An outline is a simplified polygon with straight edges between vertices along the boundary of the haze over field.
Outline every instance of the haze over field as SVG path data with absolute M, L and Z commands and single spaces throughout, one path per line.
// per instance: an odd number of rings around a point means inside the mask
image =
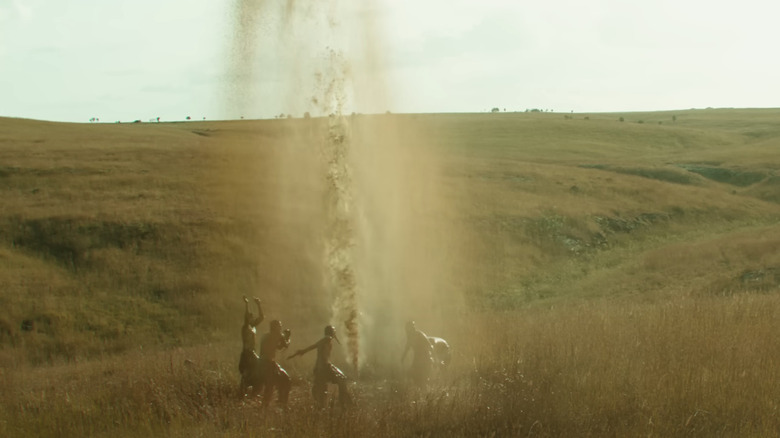
M 689 1 L 630 6 L 616 0 L 525 5 L 515 2 L 237 0 L 232 2 L 72 2 L 52 5 L 32 0 L 0 2 L 0 308 L 0 436 L 305 436 L 737 436 L 774 437 L 780 429 L 780 336 L 780 107 L 621 111 L 696 106 L 777 106 L 777 62 L 764 42 L 778 40 L 770 4 L 750 0 L 732 8 Z M 263 299 L 265 332 L 274 318 L 291 330 L 291 348 L 276 358 L 291 376 L 291 397 L 285 410 L 239 391 L 238 358 L 249 350 L 238 336 L 244 309 L 242 294 Z M 287 355 L 321 337 L 324 325 L 332 323 L 342 341 L 328 357 L 346 374 L 356 406 L 319 408 L 312 401 L 314 356 Z M 453 360 L 423 381 L 410 378 L 433 364 L 423 347 L 406 363 L 404 324 L 412 318 L 426 333 L 449 340 Z M 80 121 L 174 121 L 178 123 L 59 123 L 22 117 Z
M 287 246 L 313 258 L 316 262 L 277 268 L 291 278 L 303 274 L 319 280 L 306 285 L 308 300 L 330 310 L 326 318 L 311 317 L 312 325 L 332 324 L 346 329 L 351 367 L 357 371 L 365 361 L 382 366 L 394 365 L 398 358 L 388 353 L 387 346 L 404 342 L 398 329 L 408 320 L 424 316 L 430 326 L 441 330 L 443 315 L 456 311 L 461 296 L 452 279 L 454 255 L 449 251 L 458 234 L 448 219 L 451 210 L 441 192 L 440 163 L 422 130 L 403 125 L 392 116 L 364 120 L 347 112 L 358 104 L 386 108 L 390 93 L 380 66 L 383 62 L 382 40 L 372 25 L 376 20 L 375 12 L 336 1 L 311 3 L 244 0 L 236 3 L 236 25 L 232 44 L 230 76 L 239 80 L 226 96 L 228 107 L 248 109 L 258 104 L 255 85 L 263 74 L 256 70 L 256 58 L 276 52 L 275 67 L 285 79 L 279 86 L 286 106 L 296 108 L 296 113 L 328 114 L 323 120 L 308 119 L 290 124 L 281 140 L 286 144 L 271 165 L 281 173 L 274 228 L 286 230 Z M 279 17 L 279 23 L 264 27 L 270 17 Z
M 446 0 L 378 0 L 371 2 L 341 2 L 362 7 L 373 20 L 370 24 L 382 38 L 383 69 L 391 93 L 385 107 L 358 104 L 347 112 L 476 112 L 498 107 L 510 111 L 537 108 L 566 112 L 656 110 L 719 107 L 776 107 L 780 98 L 780 60 L 773 55 L 780 33 L 773 19 L 780 15 L 776 1 L 752 0 L 736 3 L 716 3 L 699 0 L 665 0 L 649 4 L 611 0 L 544 2 Z M 234 32 L 234 4 L 205 0 L 157 2 L 149 0 L 122 2 L 5 0 L 0 3 L 0 116 L 83 122 L 97 116 L 102 121 L 165 120 L 275 117 L 280 113 L 302 115 L 279 90 L 288 73 L 277 68 L 277 59 L 286 55 L 283 48 L 260 52 L 252 62 L 257 74 L 252 100 L 256 104 L 241 112 L 223 105 L 222 95 L 237 79 L 229 75 L 228 49 Z M 281 17 L 264 17 L 257 31 L 266 35 L 279 25 Z M 323 49 L 330 41 L 318 40 Z M 305 31 L 295 38 L 309 38 Z
M 268 416 L 236 395 L 242 292 L 256 290 L 265 298 L 269 318 L 281 318 L 293 331 L 293 349 L 320 337 L 332 303 L 322 294 L 324 249 L 308 239 L 321 233 L 329 198 L 319 198 L 321 163 L 311 158 L 322 143 L 302 150 L 292 134 L 329 127 L 324 119 L 142 124 L 66 124 L 0 118 L 0 188 L 4 200 L 0 225 L 0 297 L 5 313 L 0 316 L 0 418 L 2 436 L 190 436 L 193 430 L 230 437 L 283 429 L 291 436 L 317 436 L 326 426 L 335 436 L 441 436 L 508 435 L 575 436 L 587 429 L 600 436 L 776 436 L 780 342 L 780 242 L 779 109 L 605 114 L 566 118 L 556 113 L 358 116 L 353 126 L 360 130 L 391 121 L 402 132 L 435 132 L 426 148 L 438 151 L 439 160 L 414 163 L 401 179 L 382 170 L 398 170 L 397 162 L 366 166 L 379 174 L 356 193 L 388 193 L 388 183 L 399 183 L 397 195 L 379 197 L 364 210 L 385 253 L 369 255 L 402 276 L 390 278 L 389 287 L 434 278 L 414 270 L 456 261 L 453 293 L 462 292 L 469 307 L 448 315 L 453 324 L 438 325 L 436 314 L 419 318 L 422 328 L 446 337 L 455 348 L 452 365 L 429 392 L 415 392 L 403 383 L 401 327 L 386 326 L 398 336 L 372 345 L 392 360 L 392 366 L 353 373 L 343 345 L 333 359 L 352 377 L 360 409 L 332 424 L 311 410 L 311 356 L 281 362 L 294 378 L 291 415 Z M 442 227 L 461 260 L 436 260 L 440 224 L 457 224 L 459 228 Z M 421 170 L 434 168 L 437 183 L 421 191 Z M 392 138 L 377 143 L 403 153 Z M 287 174 L 296 162 L 307 171 Z M 418 193 L 408 204 L 401 194 Z

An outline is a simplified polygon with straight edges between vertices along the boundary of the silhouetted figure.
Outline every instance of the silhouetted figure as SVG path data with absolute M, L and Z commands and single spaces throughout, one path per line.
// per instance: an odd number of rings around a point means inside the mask
M 242 350 L 239 363 L 239 371 L 241 375 L 240 390 L 242 395 L 246 395 L 247 387 L 252 386 L 253 395 L 258 393 L 262 385 L 259 365 L 259 357 L 255 350 L 256 334 L 256 327 L 263 321 L 264 317 L 260 299 L 256 297 L 253 299 L 256 305 L 257 311 L 257 316 L 253 315 L 249 309 L 249 299 L 244 295 L 245 309 L 244 323 L 241 330 L 242 344 Z
M 289 329 L 282 331 L 282 323 L 278 320 L 274 320 L 270 322 L 270 328 L 269 332 L 263 335 L 260 342 L 260 371 L 262 378 L 262 383 L 265 387 L 263 401 L 265 407 L 269 407 L 273 396 L 274 387 L 278 389 L 280 403 L 286 406 L 288 399 L 291 383 L 290 377 L 287 373 L 276 361 L 276 351 L 286 349 L 289 345 L 291 332 Z
M 421 387 L 427 384 L 429 378 L 434 364 L 433 353 L 433 348 L 426 334 L 417 329 L 414 321 L 409 321 L 406 325 L 407 343 L 402 358 L 402 363 L 410 349 L 413 351 L 413 361 L 409 373 L 414 383 Z
M 317 350 L 317 357 L 314 369 L 314 381 L 312 389 L 312 394 L 318 407 L 323 408 L 326 406 L 327 396 L 327 384 L 333 384 L 338 385 L 339 397 L 339 402 L 343 408 L 352 405 L 352 399 L 347 387 L 347 378 L 343 372 L 330 362 L 330 358 L 334 340 L 339 343 L 334 326 L 329 325 L 324 328 L 324 337 L 315 343 L 308 347 L 297 351 L 294 355 L 289 356 L 290 359 L 308 352 L 316 348 Z

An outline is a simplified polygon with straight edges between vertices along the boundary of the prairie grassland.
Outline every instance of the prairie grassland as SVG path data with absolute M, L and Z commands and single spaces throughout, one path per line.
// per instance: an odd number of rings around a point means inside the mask
M 350 412 L 313 412 L 308 391 L 312 357 L 283 363 L 296 379 L 290 412 L 263 414 L 256 403 L 236 396 L 241 295 L 260 295 L 302 342 L 320 333 L 307 322 L 328 312 L 311 292 L 320 283 L 310 266 L 318 261 L 298 243 L 314 236 L 305 219 L 321 214 L 321 207 L 308 202 L 306 181 L 286 185 L 279 157 L 287 137 L 320 120 L 293 120 L 85 126 L 0 118 L 0 277 L 3 287 L 0 293 L 0 433 L 4 436 L 268 436 L 639 436 L 776 436 L 780 431 L 778 367 L 780 316 L 780 188 L 777 171 L 780 166 L 780 110 L 699 110 L 638 114 L 499 114 L 393 115 L 401 126 L 429 133 L 430 147 L 442 158 L 448 219 L 465 231 L 454 241 L 458 264 L 451 274 L 469 306 L 449 316 L 449 324 L 437 328 L 455 347 L 454 363 L 427 392 L 407 388 L 400 365 L 401 345 L 387 345 L 388 352 L 399 355 L 399 368 L 364 371 L 353 387 L 361 406 Z
M 399 374 L 386 380 L 368 376 L 351 386 L 360 407 L 343 413 L 338 407 L 321 413 L 312 409 L 305 371 L 287 366 L 296 376 L 289 412 L 263 412 L 257 400 L 240 399 L 236 393 L 235 351 L 222 345 L 149 352 L 136 351 L 67 365 L 20 368 L 3 374 L 0 433 L 11 436 L 251 436 L 775 436 L 780 427 L 778 415 L 778 361 L 780 320 L 777 295 L 746 293 L 725 297 L 682 297 L 651 304 L 597 300 L 588 303 L 463 316 L 463 330 L 452 334 L 451 341 L 458 347 L 452 367 L 444 372 L 426 392 L 409 388 Z

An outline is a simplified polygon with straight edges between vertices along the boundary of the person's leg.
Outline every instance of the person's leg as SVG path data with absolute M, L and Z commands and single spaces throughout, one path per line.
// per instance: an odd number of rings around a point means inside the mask
M 254 354 L 244 374 L 242 377 L 246 386 L 251 386 L 252 388 L 250 395 L 254 397 L 261 393 L 263 386 L 264 377 L 263 376 L 263 365 L 259 358 Z
M 343 379 L 338 382 L 339 394 L 339 402 L 342 407 L 352 406 L 353 402 L 352 397 L 348 389 L 346 379 Z
M 432 358 L 425 358 L 418 360 L 416 357 L 413 365 L 412 372 L 412 376 L 415 383 L 420 386 L 423 386 L 427 384 L 429 378 L 432 365 Z
M 286 406 L 288 401 L 289 395 L 291 388 L 291 380 L 287 372 L 277 364 L 278 369 L 277 372 L 277 385 L 279 393 L 279 400 L 281 404 Z
M 271 382 L 266 382 L 264 387 L 262 403 L 265 408 L 269 407 L 271 403 L 273 395 L 275 385 Z
M 329 371 L 329 382 L 338 385 L 339 397 L 339 402 L 342 407 L 348 406 L 352 404 L 352 400 L 347 385 L 348 380 L 346 376 L 339 368 L 332 364 L 330 364 Z
M 249 381 L 251 371 L 252 363 L 252 356 L 253 356 L 251 351 L 243 350 L 240 357 L 238 369 L 241 377 L 240 382 L 239 391 L 241 396 L 246 395 L 247 388 L 252 384 Z
M 263 398 L 262 403 L 266 409 L 271 403 L 275 385 L 276 387 L 275 370 L 275 362 L 265 361 L 262 364 L 262 381 L 264 388 L 263 394 Z
M 247 377 L 248 377 L 246 372 L 242 372 L 241 375 L 239 389 L 239 396 L 244 397 L 247 393 L 248 386 Z
M 327 382 L 320 378 L 315 377 L 314 383 L 312 387 L 312 393 L 316 406 L 321 409 L 326 407 L 327 393 Z

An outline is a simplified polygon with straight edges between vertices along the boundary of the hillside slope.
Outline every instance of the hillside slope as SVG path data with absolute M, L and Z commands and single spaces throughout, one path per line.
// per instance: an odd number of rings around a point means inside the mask
M 122 350 L 145 344 L 181 345 L 234 337 L 242 309 L 240 295 L 260 295 L 293 328 L 326 309 L 310 293 L 321 281 L 313 268 L 317 256 L 303 251 L 293 236 L 313 236 L 305 218 L 321 214 L 321 207 L 305 202 L 306 185 L 285 185 L 281 154 L 286 139 L 322 120 L 237 121 L 116 125 L 55 123 L 0 118 L 0 281 L 0 304 L 7 310 L 0 319 L 0 349 L 24 349 L 33 363 Z M 368 129 L 380 117 L 394 117 L 401 131 L 423 132 L 440 160 L 450 221 L 460 223 L 463 233 L 454 240 L 459 257 L 453 272 L 471 304 L 502 309 L 589 297 L 653 300 L 680 294 L 730 294 L 745 290 L 776 290 L 780 281 L 780 231 L 775 227 L 780 214 L 780 110 L 739 110 L 735 109 L 615 114 L 467 114 L 360 116 L 350 123 Z M 279 209 L 297 212 L 280 220 Z M 312 160 L 309 156 L 300 158 L 301 167 Z

